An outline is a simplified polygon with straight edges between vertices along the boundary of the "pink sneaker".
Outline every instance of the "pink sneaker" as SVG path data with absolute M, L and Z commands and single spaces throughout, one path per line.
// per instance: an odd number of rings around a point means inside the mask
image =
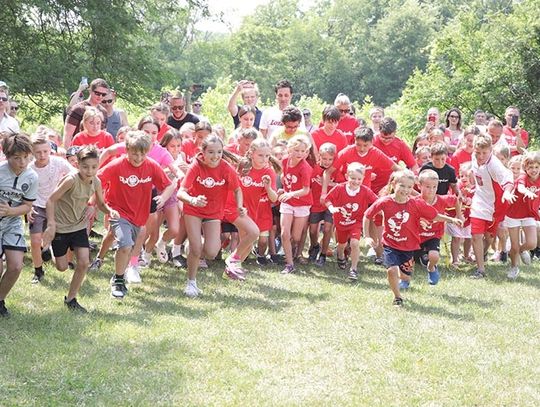
M 226 267 L 223 273 L 222 277 L 225 279 L 236 280 L 241 281 L 245 281 L 245 276 L 242 274 L 228 267 Z

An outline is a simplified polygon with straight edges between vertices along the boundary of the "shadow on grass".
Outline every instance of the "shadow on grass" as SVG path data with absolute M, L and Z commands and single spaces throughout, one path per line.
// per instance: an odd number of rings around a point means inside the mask
M 473 314 L 467 313 L 459 313 L 453 312 L 441 306 L 429 305 L 428 306 L 420 304 L 414 301 L 407 298 L 405 301 L 406 309 L 408 311 L 416 312 L 421 314 L 430 315 L 440 316 L 451 319 L 465 321 L 475 321 Z

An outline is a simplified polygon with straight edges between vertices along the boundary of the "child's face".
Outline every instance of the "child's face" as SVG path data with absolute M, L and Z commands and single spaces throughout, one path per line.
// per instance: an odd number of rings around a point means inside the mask
M 171 139 L 171 141 L 167 144 L 166 148 L 176 161 L 181 151 L 182 144 L 181 140 L 177 139 Z
M 353 190 L 357 190 L 362 184 L 364 177 L 364 173 L 359 171 L 348 171 L 347 174 L 347 184 L 349 188 Z
M 27 167 L 30 161 L 30 155 L 26 153 L 20 152 L 14 154 L 8 158 L 7 157 L 8 164 L 11 169 L 16 175 L 20 175 Z
M 294 121 L 292 122 L 288 122 L 284 123 L 285 134 L 290 135 L 294 135 L 296 132 L 300 124 L 300 121 Z
M 238 140 L 239 150 L 242 155 L 244 154 L 248 151 L 250 146 L 253 141 L 252 139 L 244 137 L 242 137 Z
M 80 162 L 78 167 L 81 178 L 85 181 L 89 180 L 94 178 L 97 173 L 99 165 L 98 159 L 91 158 L 87 158 Z
M 284 158 L 285 154 L 285 148 L 281 146 L 280 146 L 273 148 L 273 154 L 276 159 L 280 161 Z
M 380 137 L 379 138 L 383 144 L 389 144 L 395 137 L 395 133 L 387 134 L 385 134 L 381 132 L 378 137 Z
M 152 111 L 151 114 L 153 118 L 157 121 L 158 121 L 159 125 L 162 126 L 164 125 L 167 119 L 166 115 L 164 113 L 157 111 Z
M 338 126 L 338 123 L 340 122 L 333 120 L 326 120 L 323 125 L 324 131 L 329 134 L 331 134 L 335 132 Z
M 425 179 L 420 182 L 420 191 L 423 197 L 425 198 L 432 199 L 435 197 L 438 186 L 438 180 L 430 179 Z
M 371 120 L 373 124 L 378 124 L 382 121 L 383 117 L 383 116 L 382 112 L 378 111 L 375 111 L 370 117 Z
M 252 128 L 255 120 L 255 116 L 252 112 L 248 112 L 239 118 L 241 128 Z
M 473 149 L 473 145 L 474 135 L 472 134 L 467 134 L 467 136 L 465 136 L 465 149 L 469 151 L 472 151 Z
M 308 147 L 304 144 L 303 143 L 299 143 L 299 144 L 289 149 L 289 157 L 294 160 L 299 161 L 307 157 L 309 151 Z
M 429 146 L 430 145 L 437 143 L 441 143 L 445 141 L 444 140 L 443 135 L 442 135 L 438 133 L 430 133 L 427 138 Z
M 332 164 L 334 160 L 334 155 L 327 152 L 325 152 L 320 154 L 320 166 L 323 168 L 329 168 Z
M 537 179 L 540 174 L 540 163 L 535 162 L 531 162 L 533 163 L 528 164 L 525 170 L 527 174 L 530 178 Z
M 509 168 L 512 172 L 514 180 L 518 178 L 520 176 L 521 172 L 521 164 L 518 162 L 513 162 L 509 167 Z M 529 174 L 529 167 L 527 167 L 525 171 L 526 171 L 527 175 L 532 178 L 536 178 L 538 175 L 538 169 L 532 171 L 532 173 L 536 173 L 536 176 L 534 177 Z
M 437 155 L 432 155 L 431 158 L 432 162 L 434 167 L 439 169 L 444 167 L 446 163 L 447 157 L 447 155 L 445 154 L 439 154 Z
M 137 167 L 141 166 L 146 158 L 147 152 L 144 152 L 136 149 L 130 148 L 126 151 L 128 162 L 135 167 Z
M 33 154 L 35 159 L 35 163 L 37 167 L 44 167 L 49 163 L 50 159 L 51 151 L 51 146 L 47 141 L 46 143 L 38 144 L 33 146 Z
M 395 197 L 400 201 L 406 201 L 410 195 L 413 189 L 414 184 L 414 180 L 407 178 L 401 178 L 403 179 L 396 180 L 395 183 Z
M 195 132 L 195 142 L 197 145 L 201 145 L 203 141 L 210 133 L 208 130 L 200 130 Z
M 252 164 L 253 168 L 258 169 L 264 168 L 268 166 L 269 160 L 271 154 L 271 150 L 270 147 L 261 147 L 253 151 L 251 155 L 252 159 Z
M 470 185 L 470 172 L 466 171 L 460 171 L 459 178 L 460 183 L 464 186 L 466 187 Z
M 492 149 L 489 147 L 479 148 L 481 147 L 478 147 L 474 148 L 474 154 L 478 164 L 481 165 L 485 164 L 488 160 L 491 154 Z
M 355 141 L 356 149 L 359 155 L 364 156 L 369 150 L 372 146 L 372 142 L 370 141 L 365 141 L 359 138 L 358 137 Z
M 84 122 L 84 127 L 86 131 L 89 135 L 96 135 L 100 132 L 102 120 L 98 117 L 91 117 Z
M 417 162 L 419 166 L 422 166 L 430 161 L 430 155 L 428 152 L 424 152 L 417 155 Z
M 221 160 L 223 152 L 223 148 L 220 142 L 214 142 L 216 143 L 211 143 L 206 146 L 202 153 L 203 155 L 203 160 L 204 164 L 212 168 L 216 168 L 219 164 Z
M 143 131 L 147 134 L 151 136 L 153 142 L 154 141 L 155 141 L 159 132 L 159 129 L 155 124 L 151 123 L 146 123 L 142 126 L 141 130 Z
M 495 152 L 495 156 L 500 160 L 502 164 L 506 167 L 508 166 L 508 163 L 509 159 L 499 152 Z
M 419 140 L 416 145 L 416 149 L 418 150 L 419 148 L 429 146 L 430 144 L 429 140 L 427 138 L 423 138 Z
M 78 161 L 76 156 L 74 155 L 73 155 L 66 158 L 69 164 L 71 164 L 74 168 L 78 168 Z

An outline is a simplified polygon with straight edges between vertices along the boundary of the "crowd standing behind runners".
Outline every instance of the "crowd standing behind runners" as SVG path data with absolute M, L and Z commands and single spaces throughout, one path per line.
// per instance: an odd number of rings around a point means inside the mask
M 0 263 L 0 316 L 9 316 L 5 300 L 21 273 L 26 246 L 23 218 L 26 214 L 34 272 L 32 282 L 39 283 L 46 277 L 43 263 L 52 260 L 58 270 L 75 269 L 64 303 L 70 311 L 87 312 L 76 299 L 87 272 L 101 268 L 109 250 L 114 249 L 114 273 L 110 280 L 112 297 L 125 298 L 129 284 L 142 283 L 141 268 L 150 268 L 154 251 L 158 260 L 187 270 L 186 297 L 202 295 L 196 280 L 198 271 L 227 252 L 222 271 L 225 279 L 242 281 L 249 277 L 246 261 L 252 252 L 258 265 L 279 265 L 283 274 L 295 273 L 306 262 L 325 268 L 335 267 L 327 258 L 335 255 L 337 267 L 349 281 L 359 280 L 366 261 L 385 266 L 395 306 L 403 305 L 402 291 L 409 288 L 416 260 L 425 268 L 428 283 L 435 286 L 440 280 L 440 250 L 445 231 L 451 240 L 451 266 L 475 262 L 474 279 L 487 277 L 485 259 L 492 240 L 498 239 L 496 260 L 503 262 L 510 253 L 509 280 L 519 277 L 520 262 L 528 266 L 535 256 L 540 258 L 538 244 L 540 195 L 540 153 L 528 151 L 529 135 L 520 125 L 520 109 L 510 105 L 504 113 L 504 124 L 481 110 L 474 112 L 474 122 L 468 127 L 459 108 L 448 109 L 443 116 L 436 107 L 431 107 L 411 148 L 399 136 L 398 124 L 379 107 L 371 108 L 368 123 L 356 116 L 348 95 L 338 94 L 333 104 L 318 112 L 292 106 L 293 85 L 284 79 L 275 85 L 276 105 L 261 111 L 257 106 L 259 90 L 254 80 L 240 80 L 231 94 L 226 107 L 236 129 L 227 139 L 222 125 L 207 122 L 201 100 L 193 102 L 194 112 L 189 112 L 189 98 L 179 92 L 166 93 L 132 129 L 124 112 L 114 108 L 116 93 L 104 79 L 81 83 L 67 110 L 62 139 L 56 131 L 40 125 L 31 137 L 21 133 L 16 115 L 9 115 L 11 105 L 8 85 L 0 81 L 0 125 L 2 152 L 0 167 L 0 247 L 4 262 Z M 89 236 L 97 208 L 104 213 L 107 232 L 98 255 L 91 261 Z M 362 238 L 370 249 L 365 260 L 361 260 Z

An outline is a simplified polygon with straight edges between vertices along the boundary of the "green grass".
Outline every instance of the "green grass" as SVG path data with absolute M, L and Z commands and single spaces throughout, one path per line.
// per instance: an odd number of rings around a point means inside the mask
M 434 287 L 428 286 L 424 271 L 418 268 L 402 309 L 394 309 L 383 269 L 362 262 L 365 269 L 358 283 L 350 285 L 332 260 L 324 270 L 304 265 L 296 275 L 280 276 L 278 267 L 261 268 L 250 262 L 247 266 L 252 272 L 244 284 L 221 279 L 222 266 L 214 262 L 211 268 L 200 272 L 199 283 L 205 294 L 194 301 L 183 297 L 185 273 L 169 267 L 157 266 L 143 272 L 143 285 L 131 288 L 123 303 L 110 298 L 109 283 L 112 262 L 110 257 L 102 271 L 88 276 L 79 299 L 91 312 L 87 315 L 72 315 L 62 304 L 71 273 L 59 273 L 48 266 L 45 282 L 36 286 L 30 285 L 31 269 L 27 264 L 7 303 L 13 317 L 0 321 L 0 405 L 309 405 L 419 405 L 426 406 L 499 405 L 540 405 L 540 280 L 538 264 L 526 271 L 514 282 L 507 281 L 505 267 L 489 264 L 487 280 L 475 281 L 468 279 L 468 269 L 450 270 L 443 268 L 441 283 Z

